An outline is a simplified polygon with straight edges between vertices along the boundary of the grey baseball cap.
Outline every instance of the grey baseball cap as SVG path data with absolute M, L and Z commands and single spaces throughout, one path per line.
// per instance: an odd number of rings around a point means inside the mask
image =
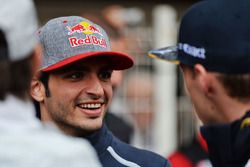
M 16 61 L 24 58 L 30 55 L 34 48 L 37 43 L 36 36 L 35 34 L 37 30 L 38 26 L 36 13 L 33 1 L 31 0 L 0 0 L 0 29 L 3 33 L 7 42 L 8 50 L 4 52 L 8 52 L 8 58 L 12 61 Z
M 122 53 L 116 52 L 112 52 L 110 48 L 110 44 L 109 39 L 106 33 L 103 28 L 87 19 L 77 16 L 69 16 L 63 17 L 55 18 L 47 22 L 38 32 L 40 40 L 44 50 L 43 55 L 43 62 L 42 66 L 41 71 L 45 72 L 57 69 L 69 64 L 86 58 L 93 57 L 103 57 L 107 58 L 112 69 L 117 70 L 121 70 L 129 68 L 133 66 L 133 61 L 132 57 Z

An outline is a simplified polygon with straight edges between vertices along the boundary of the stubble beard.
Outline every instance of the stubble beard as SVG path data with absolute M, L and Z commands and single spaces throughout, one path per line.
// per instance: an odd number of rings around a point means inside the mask
M 87 135 L 89 135 L 93 133 L 102 127 L 103 122 L 103 118 L 95 118 L 97 119 L 101 119 L 101 121 L 102 122 L 98 125 L 94 127 L 93 126 L 89 126 L 86 124 L 79 124 L 74 122 L 74 120 L 68 120 L 69 116 L 70 117 L 68 109 L 65 108 L 63 104 L 59 104 L 57 108 L 58 108 L 58 111 L 53 111 L 49 110 L 49 114 L 50 114 L 53 121 L 59 128 L 61 130 L 66 134 L 77 137 L 83 137 Z M 90 120 L 93 121 L 100 121 L 100 120 Z M 84 119 L 83 121 L 85 121 Z M 88 121 L 87 119 L 86 121 Z M 91 121 L 90 123 L 92 123 Z

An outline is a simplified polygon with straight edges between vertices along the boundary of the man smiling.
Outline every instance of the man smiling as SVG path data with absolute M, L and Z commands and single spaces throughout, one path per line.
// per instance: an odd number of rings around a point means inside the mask
M 121 167 L 125 166 L 134 167 L 165 167 L 169 166 L 168 160 L 154 153 L 132 147 L 122 142 L 112 135 L 103 123 L 103 118 L 108 107 L 111 102 L 113 94 L 112 90 L 111 77 L 113 70 L 122 70 L 127 69 L 133 66 L 133 60 L 130 56 L 120 53 L 110 51 L 110 46 L 108 37 L 105 31 L 99 26 L 84 18 L 75 16 L 55 18 L 51 20 L 43 27 L 39 31 L 39 37 L 44 49 L 44 61 L 41 70 L 41 77 L 33 79 L 31 86 L 31 95 L 40 104 L 41 117 L 42 121 L 53 122 L 68 135 L 83 137 L 89 140 L 96 150 L 103 167 Z
M 96 58 L 94 57 L 81 60 L 61 68 L 54 70 L 50 73 L 49 84 L 48 83 L 49 88 L 48 91 L 49 95 L 48 97 L 41 106 L 41 111 L 47 111 L 45 112 L 41 112 L 42 119 L 45 121 L 55 121 L 60 128 L 68 134 L 76 136 L 83 136 L 94 130 L 101 128 L 104 115 L 107 107 L 111 100 L 112 92 L 110 85 L 110 79 L 112 72 L 108 67 L 108 63 L 105 59 L 101 58 Z

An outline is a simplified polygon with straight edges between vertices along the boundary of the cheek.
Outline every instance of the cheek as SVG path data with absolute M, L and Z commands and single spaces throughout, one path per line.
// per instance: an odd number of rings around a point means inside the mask
M 113 95 L 113 91 L 111 83 L 109 84 L 107 84 L 103 85 L 103 88 L 105 93 L 106 99 L 108 100 L 108 104 L 109 106 L 112 100 Z
M 74 105 L 75 94 L 74 89 L 72 89 L 60 86 L 59 84 L 58 87 L 51 87 L 50 90 L 50 97 L 47 98 L 47 106 L 51 112 L 54 112 L 54 114 L 59 115 L 62 117 L 63 117 L 67 116 L 64 114 L 69 114 L 72 112 L 68 112 L 72 110 L 72 108 Z
M 49 85 L 50 97 L 47 98 L 47 105 L 49 105 L 48 107 L 52 108 L 52 110 L 63 113 L 66 111 L 64 110 L 69 110 L 73 105 L 74 107 L 74 101 L 78 92 L 77 87 L 71 87 L 68 85 L 61 82 L 56 82 L 58 83 Z
M 51 95 L 52 96 L 53 96 L 57 98 L 61 99 L 65 101 L 66 99 L 67 101 L 69 100 L 79 93 L 80 90 L 82 86 L 81 84 L 71 84 L 73 83 L 68 84 L 67 82 L 64 82 L 60 80 L 56 80 L 56 82 L 51 82 L 50 86 L 49 84 L 49 88 Z

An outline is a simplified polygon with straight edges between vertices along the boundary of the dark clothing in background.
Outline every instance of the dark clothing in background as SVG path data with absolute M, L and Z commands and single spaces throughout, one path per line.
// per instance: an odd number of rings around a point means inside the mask
M 131 142 L 131 138 L 133 133 L 133 126 L 132 126 L 121 118 L 112 113 L 108 111 L 106 114 L 104 119 L 107 126 L 110 131 L 118 138 L 122 141 L 129 144 Z
M 211 164 L 208 158 L 208 155 L 206 141 L 200 136 L 202 135 L 198 135 L 194 137 L 193 137 L 192 141 L 189 143 L 180 147 L 177 151 L 170 155 L 168 158 L 170 162 L 172 167 L 204 167 L 211 166 Z
M 240 119 L 235 121 L 230 124 L 223 124 L 204 126 L 201 128 L 201 132 L 207 142 L 210 158 L 214 167 L 242 167 L 246 165 L 250 158 L 250 110 L 245 116 Z

